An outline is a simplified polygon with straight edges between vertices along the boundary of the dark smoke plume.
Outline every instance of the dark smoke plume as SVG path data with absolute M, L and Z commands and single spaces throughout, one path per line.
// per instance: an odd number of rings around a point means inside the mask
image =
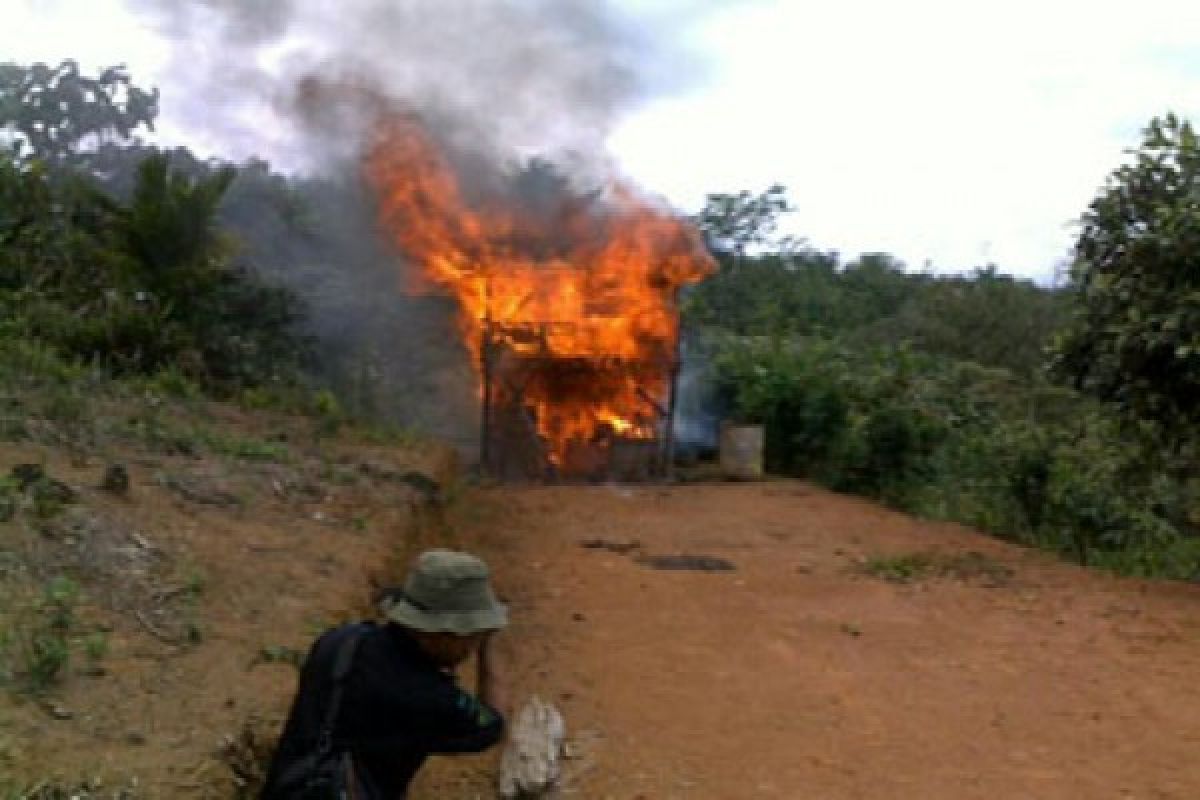
M 323 166 L 332 157 L 351 155 L 379 102 L 457 122 L 445 128 L 447 137 L 468 136 L 472 146 L 502 158 L 516 152 L 603 154 L 604 142 L 620 115 L 648 96 L 678 89 L 697 79 L 700 65 L 679 47 L 668 45 L 682 25 L 661 18 L 623 16 L 603 0 L 300 0 L 128 0 L 173 42 L 173 66 L 169 73 L 172 113 L 190 130 L 202 131 L 238 158 L 257 154 L 288 165 Z
M 172 63 L 164 80 L 164 112 L 227 158 L 263 157 L 290 171 L 308 173 L 309 217 L 317 229 L 310 243 L 243 218 L 237 227 L 247 241 L 248 259 L 272 278 L 296 289 L 308 303 L 327 374 L 350 402 L 364 410 L 470 444 L 476 420 L 473 377 L 453 330 L 453 307 L 439 298 L 406 297 L 402 260 L 375 237 L 372 204 L 359 182 L 358 160 L 382 114 L 398 111 L 418 114 L 450 150 L 465 181 L 484 187 L 533 157 L 550 158 L 577 188 L 600 183 L 610 172 L 604 143 L 621 116 L 649 98 L 700 81 L 701 65 L 676 44 L 680 32 L 706 8 L 722 6 L 713 0 L 678 0 L 632 17 L 602 0 L 130 0 L 129 4 L 172 42 Z

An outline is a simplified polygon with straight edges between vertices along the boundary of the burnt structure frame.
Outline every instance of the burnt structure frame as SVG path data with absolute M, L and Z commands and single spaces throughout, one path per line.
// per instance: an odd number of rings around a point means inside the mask
M 511 325 L 498 323 L 487 316 L 481 327 L 479 354 L 481 379 L 480 468 L 484 474 L 498 476 L 500 472 L 493 447 L 496 390 L 505 377 L 497 373 L 497 358 L 512 347 L 506 343 L 514 338 L 544 342 L 547 332 L 559 325 L 568 326 L 572 323 L 548 323 Z M 667 373 L 667 397 L 665 406 L 640 386 L 637 393 L 656 413 L 662 432 L 656 439 L 658 450 L 652 470 L 654 476 L 668 481 L 674 478 L 674 424 L 677 408 L 678 385 L 682 359 L 681 340 L 682 326 L 677 323 L 668 359 L 632 361 L 614 358 L 612 363 L 654 367 Z M 534 421 L 530 418 L 520 399 L 522 387 L 507 386 L 526 422 L 531 443 L 540 449 L 540 439 Z M 553 356 L 519 355 L 518 358 L 553 360 Z M 600 359 L 584 359 L 595 363 Z

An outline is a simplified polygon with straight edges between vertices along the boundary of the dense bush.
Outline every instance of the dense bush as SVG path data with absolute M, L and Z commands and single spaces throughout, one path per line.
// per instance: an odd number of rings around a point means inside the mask
M 1129 161 L 1114 171 L 1082 217 L 1070 275 L 1072 317 L 1055 344 L 1054 371 L 1077 388 L 1113 404 L 1127 422 L 1172 455 L 1181 471 L 1193 471 L 1200 458 L 1200 139 L 1189 121 L 1172 114 L 1150 121 L 1139 148 L 1129 153 Z
M 27 337 L 50 345 L 65 357 L 98 364 L 118 373 L 152 373 L 173 365 L 214 389 L 228 389 L 270 381 L 292 372 L 304 352 L 294 327 L 300 312 L 291 294 L 266 285 L 231 263 L 231 247 L 214 225 L 217 206 L 233 175 L 224 170 L 206 178 L 186 178 L 171 170 L 164 156 L 151 156 L 142 161 L 130 201 L 121 204 L 101 192 L 83 175 L 49 172 L 36 162 L 27 164 L 0 158 L 0 313 L 8 335 Z
M 1067 390 L 1016 378 L 1010 372 L 900 348 L 860 348 L 819 337 L 776 339 L 726 336 L 717 347 L 714 375 L 728 407 L 743 420 L 765 424 L 768 467 L 780 473 L 800 475 L 844 491 L 867 495 L 922 515 L 965 522 L 1004 536 L 1055 550 L 1085 563 L 1104 565 L 1130 573 L 1188 578 L 1200 577 L 1200 545 L 1185 521 L 1191 510 L 1186 492 L 1146 466 L 1138 450 L 1122 439 L 1118 422 L 1104 406 Z
M 186 151 L 161 152 L 140 142 L 136 132 L 153 127 L 159 94 L 137 88 L 124 68 L 112 67 L 93 77 L 82 74 L 74 61 L 65 61 L 57 66 L 0 64 L 0 320 L 7 337 L 22 337 L 48 346 L 66 360 L 99 365 L 115 373 L 153 374 L 169 367 L 221 392 L 271 382 L 294 371 L 306 348 L 296 333 L 299 306 L 292 293 L 267 285 L 236 259 L 236 245 L 219 225 L 221 207 L 237 173 L 227 165 L 200 161 Z M 249 184 L 270 196 L 290 199 L 279 179 L 255 162 Z
M 960 275 L 915 274 L 887 255 L 874 253 L 844 264 L 837 255 L 775 239 L 776 215 L 790 209 L 780 189 L 761 194 L 712 195 L 697 219 L 722 267 L 716 275 L 690 292 L 684 311 L 693 336 L 709 354 L 721 409 L 765 427 L 767 468 L 876 498 L 920 515 L 953 520 L 1068 555 L 1079 561 L 1137 574 L 1200 579 L 1200 478 L 1187 448 L 1147 445 L 1163 439 L 1154 419 L 1144 424 L 1108 401 L 1142 389 L 1114 382 L 1108 395 L 1087 384 L 1091 396 L 1046 382 L 1047 355 L 1064 329 L 1120 338 L 1134 363 L 1139 352 L 1114 324 L 1080 329 L 1080 286 L 1114 293 L 1112 280 L 1083 282 L 1076 268 L 1070 293 L 1001 274 L 991 266 Z M 1090 258 L 1097 229 L 1145 240 L 1146 225 L 1118 226 L 1127 216 L 1099 216 L 1128 199 L 1126 189 L 1145 174 L 1171 173 L 1172 181 L 1186 170 L 1159 151 L 1187 151 L 1187 169 L 1194 169 L 1195 136 L 1172 121 L 1152 131 L 1154 153 L 1118 175 L 1086 217 L 1079 255 Z M 1159 288 L 1134 269 L 1144 265 L 1118 247 L 1129 288 L 1106 309 L 1123 320 L 1125 296 Z M 1173 322 L 1158 327 L 1177 332 L 1188 297 L 1170 292 Z M 1193 193 L 1177 192 L 1180 215 L 1194 222 Z M 1179 247 L 1170 266 L 1185 271 L 1193 252 Z M 1091 370 L 1108 367 L 1077 347 L 1078 363 Z M 1186 341 L 1172 352 L 1183 363 L 1194 354 Z M 1180 342 L 1159 332 L 1152 343 Z M 1061 373 L 1065 340 L 1057 340 Z
M 920 351 L 1005 368 L 1029 377 L 1038 372 L 1045 362 L 1045 350 L 1066 319 L 1066 298 L 1061 292 L 998 273 L 994 267 L 980 268 L 966 275 L 939 276 L 905 272 L 904 265 L 882 254 L 864 256 L 850 263 L 841 263 L 836 254 L 804 250 L 782 254 L 767 253 L 734 261 L 723 255 L 724 269 L 690 293 L 686 310 L 693 325 L 750 336 L 832 336 L 860 347 L 893 346 L 905 342 Z

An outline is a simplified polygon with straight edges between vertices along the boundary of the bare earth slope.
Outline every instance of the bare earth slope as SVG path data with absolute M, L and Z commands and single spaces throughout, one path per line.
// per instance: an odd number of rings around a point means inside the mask
M 17 511 L 0 514 L 0 798 L 191 798 L 209 800 L 251 795 L 295 687 L 296 667 L 315 635 L 331 623 L 368 614 L 374 585 L 388 583 L 398 562 L 407 562 L 432 501 L 422 489 L 449 474 L 446 451 L 432 446 L 378 446 L 343 437 L 315 440 L 308 420 L 238 412 L 227 407 L 202 405 L 174 428 L 188 453 L 112 437 L 82 457 L 42 443 L 0 443 L 0 482 L 18 465 L 34 464 L 77 495 L 65 507 L 38 515 L 28 492 L 19 494 Z M 69 649 L 70 658 L 44 686 L 26 688 L 32 641 L 48 635 Z M 46 620 L 41 592 L 65 576 L 79 588 L 67 631 L 57 632 Z M 124 464 L 132 487 L 124 497 L 98 488 L 108 463 Z M 220 436 L 225 455 L 213 453 L 194 431 L 211 431 L 205 442 Z
M 951 525 L 920 521 L 795 482 L 751 485 L 702 485 L 667 488 L 576 487 L 491 490 L 467 499 L 464 538 L 496 564 L 500 586 L 512 604 L 515 623 L 506 636 L 520 697 L 535 691 L 559 704 L 567 717 L 572 758 L 566 762 L 566 795 L 588 798 L 1200 798 L 1200 698 L 1195 687 L 1200 660 L 1200 587 L 1119 579 L 1083 570 Z M 492 757 L 438 760 L 423 778 L 416 798 L 487 797 Z M 863 559 L 930 551 L 957 568 L 896 584 L 863 572 Z M 654 570 L 638 557 L 680 554 L 713 556 L 733 562 L 733 572 Z
M 379 447 L 337 440 L 315 445 L 305 424 L 215 410 L 193 420 L 221 433 L 225 456 L 113 444 L 109 455 L 73 458 L 55 446 L 0 444 L 0 474 L 31 462 L 78 490 L 78 500 L 43 519 L 24 503 L 0 529 L 0 625 L 12 661 L 38 591 L 57 575 L 73 576 L 82 590 L 71 632 L 72 661 L 44 696 L 0 691 L 0 787 L 103 785 L 89 798 L 226 798 L 238 796 L 237 772 L 254 779 L 295 686 L 294 662 L 325 624 L 366 613 L 373 584 L 390 581 L 418 547 L 440 544 L 476 549 L 495 565 L 500 592 L 512 603 L 514 624 L 502 637 L 520 700 L 535 692 L 561 706 L 570 732 L 563 796 L 602 800 L 693 798 L 1200 798 L 1200 700 L 1194 687 L 1200 659 L 1200 587 L 1119 579 L 1081 569 L 952 525 L 925 522 L 796 482 L 626 487 L 495 488 L 457 493 L 444 520 L 414 474 L 446 482 L 452 470 L 434 450 Z M 415 800 L 491 798 L 497 752 L 480 757 L 435 759 L 412 794 Z M 134 489 L 126 499 L 96 488 L 106 462 L 126 463 Z M 695 566 L 733 565 L 725 571 L 655 569 L 655 557 L 683 555 Z M 92 632 L 104 634 L 105 652 L 94 666 L 84 652 Z M 282 454 L 264 446 L 266 441 L 288 443 Z

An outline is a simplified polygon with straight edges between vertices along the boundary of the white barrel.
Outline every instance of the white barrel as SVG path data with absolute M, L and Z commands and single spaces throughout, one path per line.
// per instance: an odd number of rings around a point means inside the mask
M 745 425 L 726 422 L 721 425 L 720 442 L 720 460 L 721 472 L 725 478 L 733 480 L 760 480 L 763 476 L 764 430 L 761 425 Z

